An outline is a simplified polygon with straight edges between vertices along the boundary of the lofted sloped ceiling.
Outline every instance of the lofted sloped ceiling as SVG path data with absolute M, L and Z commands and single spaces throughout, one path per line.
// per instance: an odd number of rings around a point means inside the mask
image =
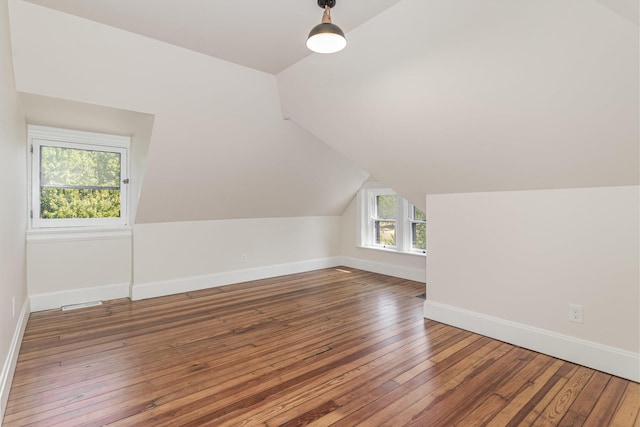
M 348 34 L 349 48 L 327 59 L 313 55 L 277 75 L 284 114 L 417 204 L 424 207 L 424 194 L 627 185 L 639 183 L 638 25 L 597 2 L 580 0 L 544 1 L 439 1 L 405 0 Z
M 333 20 L 347 31 L 348 47 L 335 55 L 308 55 L 303 45 L 307 30 L 317 22 L 321 12 L 313 0 L 290 0 L 266 3 L 231 0 L 174 2 L 156 1 L 10 0 L 16 85 L 24 92 L 155 115 L 137 222 L 305 215 L 339 214 L 369 173 L 424 208 L 425 194 L 436 193 L 543 189 L 637 184 L 639 171 L 638 44 L 637 8 L 627 0 L 412 0 L 392 1 L 338 0 Z M 203 26 L 222 33 L 205 33 Z M 261 16 L 272 24 L 264 28 Z M 39 6 L 55 7 L 65 13 Z
M 284 69 L 310 54 L 304 43 L 311 28 L 320 22 L 322 13 L 315 0 L 134 0 L 27 0 L 32 2 L 199 52 L 235 63 L 274 74 Z M 334 20 L 347 33 L 401 0 L 338 0 L 337 5 L 333 11 Z
M 595 0 L 599 3 L 613 11 L 638 26 L 640 22 L 640 3 L 636 0 Z

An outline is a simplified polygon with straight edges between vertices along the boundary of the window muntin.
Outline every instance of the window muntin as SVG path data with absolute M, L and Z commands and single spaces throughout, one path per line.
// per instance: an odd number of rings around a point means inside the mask
M 127 159 L 129 138 L 50 128 L 29 126 L 29 134 L 32 156 L 32 173 L 31 228 L 83 226 L 123 226 L 128 224 L 127 209 L 128 200 L 127 189 Z

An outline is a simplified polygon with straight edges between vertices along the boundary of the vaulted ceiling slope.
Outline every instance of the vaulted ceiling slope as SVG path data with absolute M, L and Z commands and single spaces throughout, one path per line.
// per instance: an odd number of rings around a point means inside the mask
M 284 69 L 310 54 L 304 43 L 310 29 L 320 22 L 322 13 L 315 0 L 148 0 L 28 0 L 34 3 L 69 13 L 229 61 L 274 74 Z M 350 31 L 401 0 L 340 0 L 332 13 L 342 29 L 346 32 Z
M 638 120 L 638 9 L 636 0 L 459 0 L 408 0 L 386 2 L 379 0 L 340 0 L 332 15 L 347 32 L 348 48 L 335 55 L 308 55 L 301 41 L 320 15 L 314 0 L 288 0 L 272 3 L 231 0 L 179 2 L 157 1 L 10 0 L 17 85 L 20 91 L 155 114 L 155 121 L 137 222 L 272 216 L 338 214 L 369 172 L 423 208 L 426 193 L 544 189 L 637 184 L 639 179 Z M 34 2 L 106 23 L 112 27 L 37 6 Z M 297 62 L 274 76 L 228 62 L 273 72 Z M 187 47 L 190 51 L 137 35 L 142 34 Z M 279 118 L 279 107 L 289 121 Z
M 633 23 L 637 26 L 640 24 L 640 3 L 636 0 L 594 0 L 606 7 Z
M 10 0 L 11 29 L 17 89 L 23 93 L 155 115 L 135 223 L 241 218 L 331 215 L 340 215 L 369 175 L 293 122 L 282 118 L 275 76 L 138 35 L 19 0 Z M 31 108 L 38 101 L 32 97 Z
M 404 0 L 348 34 L 348 48 L 331 56 L 310 56 L 277 75 L 284 114 L 422 207 L 425 194 L 438 193 L 543 189 L 637 184 L 639 178 L 638 25 L 597 2 L 580 0 L 544 1 L 440 1 Z

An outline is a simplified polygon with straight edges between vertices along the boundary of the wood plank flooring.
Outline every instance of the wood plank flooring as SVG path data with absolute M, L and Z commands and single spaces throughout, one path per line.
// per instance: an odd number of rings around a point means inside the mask
M 422 318 L 424 284 L 346 268 L 323 270 L 134 302 L 125 299 L 110 301 L 101 306 L 69 311 L 49 311 L 32 314 L 27 326 L 3 424 L 7 426 L 206 426 L 556 426 L 640 426 L 640 388 L 639 384 Z

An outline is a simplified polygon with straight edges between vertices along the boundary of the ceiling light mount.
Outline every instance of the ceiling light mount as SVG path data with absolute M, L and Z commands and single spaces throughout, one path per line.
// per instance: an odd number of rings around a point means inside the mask
M 324 11 L 321 23 L 315 26 L 309 34 L 306 44 L 309 49 L 315 52 L 328 54 L 340 51 L 346 46 L 346 39 L 342 30 L 336 25 L 331 22 L 330 9 L 335 6 L 337 0 L 317 0 L 318 6 L 324 9 Z
M 336 2 L 336 0 L 318 0 L 317 2 L 319 7 L 320 7 L 323 9 L 328 6 L 329 8 L 333 8 L 335 6 Z

